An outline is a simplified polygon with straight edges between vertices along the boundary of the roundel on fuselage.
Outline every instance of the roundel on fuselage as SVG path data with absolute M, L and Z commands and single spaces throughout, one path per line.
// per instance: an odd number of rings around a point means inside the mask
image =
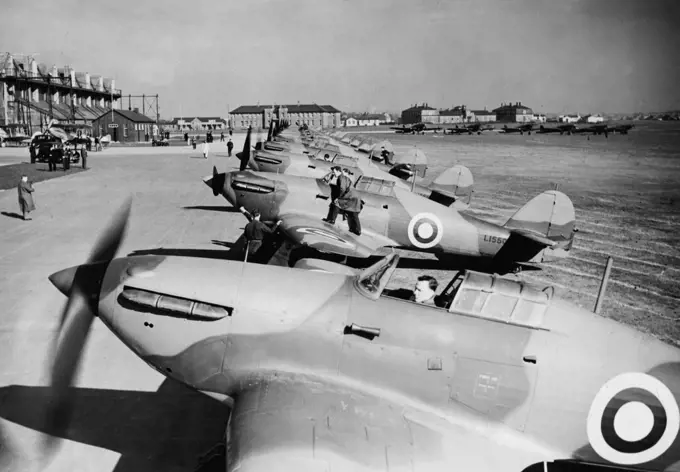
M 439 243 L 443 236 L 443 226 L 439 218 L 435 215 L 431 213 L 419 213 L 411 218 L 407 230 L 409 241 L 416 247 L 423 249 L 428 249 L 434 247 Z
M 621 374 L 611 379 L 603 385 L 592 402 L 587 419 L 587 433 L 590 444 L 596 453 L 609 462 L 624 465 L 633 465 L 646 463 L 654 460 L 663 454 L 673 445 L 680 429 L 680 410 L 672 392 L 664 383 L 648 374 L 635 372 Z

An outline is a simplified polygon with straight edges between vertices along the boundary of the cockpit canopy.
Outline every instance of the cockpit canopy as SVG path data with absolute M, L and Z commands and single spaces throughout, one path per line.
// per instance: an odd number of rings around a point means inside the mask
M 355 188 L 358 190 L 373 194 L 383 196 L 394 196 L 394 190 L 395 182 L 362 175 L 355 183 Z
M 452 300 L 447 308 L 452 312 L 472 315 L 497 320 L 503 322 L 537 328 L 541 328 L 545 313 L 554 295 L 554 287 L 550 286 L 539 288 L 518 280 L 503 278 L 499 276 L 471 271 L 467 271 L 458 274 L 441 295 Z

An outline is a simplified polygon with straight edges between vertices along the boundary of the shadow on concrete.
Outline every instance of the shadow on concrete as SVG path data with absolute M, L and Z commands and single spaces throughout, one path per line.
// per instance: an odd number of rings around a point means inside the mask
M 231 250 L 213 249 L 196 249 L 174 248 L 155 248 L 153 249 L 137 250 L 128 254 L 128 256 L 137 256 L 148 255 L 169 256 L 188 257 L 214 259 L 233 260 L 237 260 L 241 257 Z
M 216 240 L 211 240 L 212 244 L 221 246 L 226 247 L 232 249 L 235 247 L 240 246 L 240 243 L 239 245 L 237 240 L 237 242 L 232 242 Z
M 178 471 L 194 470 L 201 455 L 222 439 L 225 429 L 229 411 L 227 407 L 172 380 L 166 379 L 156 392 L 79 388 L 71 388 L 69 393 L 75 406 L 70 426 L 61 438 L 117 452 L 121 456 L 113 472 L 139 472 L 151 470 Z M 44 412 L 52 397 L 51 389 L 44 387 L 12 385 L 0 388 L 0 417 L 25 427 L 51 435 L 56 433 L 46 424 Z
M 1 214 L 7 217 L 19 219 L 22 219 L 23 221 L 23 216 L 19 214 L 12 212 L 6 212 L 2 211 Z
M 235 213 L 239 213 L 238 209 L 231 206 L 186 206 L 181 209 L 194 210 L 201 210 L 221 212 Z

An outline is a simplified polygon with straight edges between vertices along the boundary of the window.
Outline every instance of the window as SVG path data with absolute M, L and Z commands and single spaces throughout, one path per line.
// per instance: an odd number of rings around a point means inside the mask
M 504 321 L 509 321 L 513 310 L 518 301 L 517 297 L 515 297 L 497 293 L 491 293 L 488 300 L 483 308 L 483 314 L 487 317 Z
M 479 314 L 489 294 L 488 292 L 484 292 L 474 289 L 464 289 L 457 298 L 454 309 L 471 313 Z
M 123 131 L 123 137 L 126 138 L 128 137 L 128 125 L 126 124 L 124 124 Z

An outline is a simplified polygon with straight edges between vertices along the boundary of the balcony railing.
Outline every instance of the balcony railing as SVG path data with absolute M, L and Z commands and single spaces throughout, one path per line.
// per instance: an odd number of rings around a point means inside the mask
M 71 88 L 71 81 L 70 76 L 59 77 L 45 76 L 39 73 L 11 69 L 9 70 L 0 70 L 0 80 L 6 79 L 19 80 L 25 80 L 33 82 L 38 82 L 42 84 L 49 84 L 53 86 Z M 112 90 L 106 87 L 102 90 L 91 87 L 83 87 L 78 84 L 77 78 L 73 83 L 73 88 L 101 94 L 105 94 L 109 95 L 113 93 L 114 96 L 122 96 L 122 89 L 114 89 Z

